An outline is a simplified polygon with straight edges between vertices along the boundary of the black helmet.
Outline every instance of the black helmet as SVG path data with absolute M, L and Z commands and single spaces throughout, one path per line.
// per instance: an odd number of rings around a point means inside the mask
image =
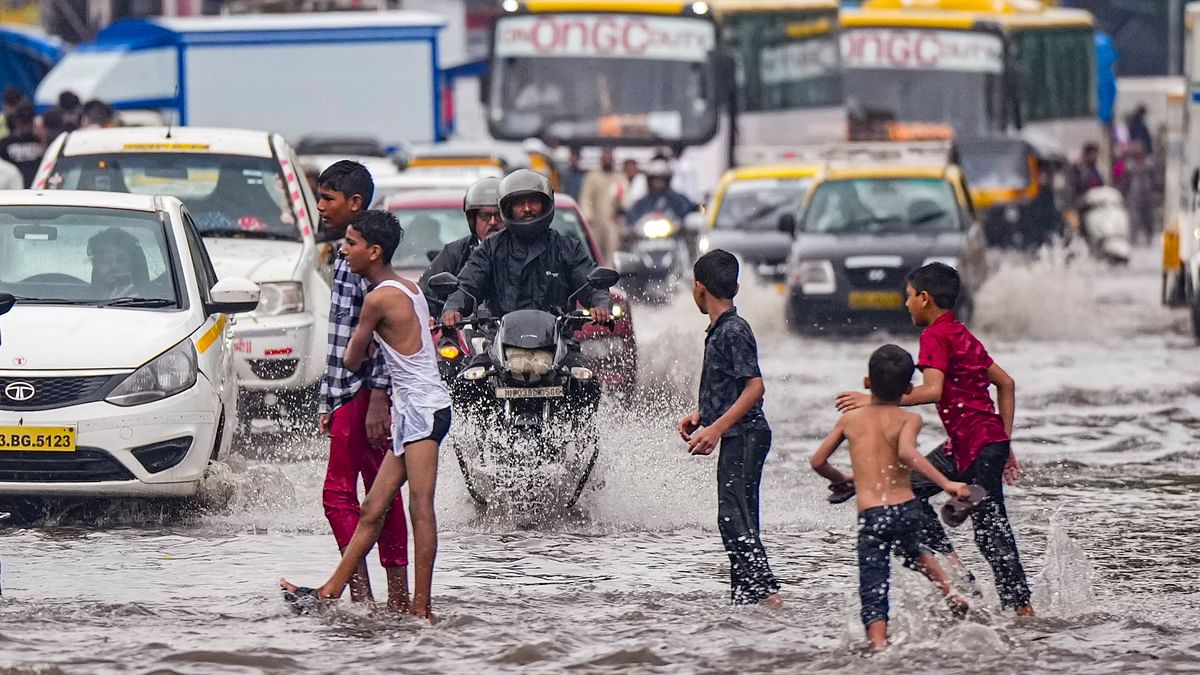
M 499 187 L 499 206 L 501 218 L 508 230 L 521 239 L 534 239 L 548 230 L 554 217 L 554 193 L 549 180 L 544 176 L 528 169 L 520 169 L 510 174 L 501 181 Z M 541 200 L 544 206 L 543 212 L 539 215 L 525 220 L 518 219 L 513 212 L 513 205 L 518 197 L 534 196 Z
M 495 177 L 485 177 L 478 180 L 468 187 L 463 200 L 463 210 L 466 216 L 469 227 L 474 231 L 475 212 L 485 207 L 498 208 L 500 179 Z

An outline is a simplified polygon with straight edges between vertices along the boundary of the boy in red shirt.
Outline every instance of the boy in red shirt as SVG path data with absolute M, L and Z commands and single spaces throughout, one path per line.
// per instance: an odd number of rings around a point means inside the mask
M 935 404 L 948 436 L 944 445 L 926 455 L 930 462 L 950 480 L 976 484 L 985 489 L 988 496 L 976 506 L 971 515 L 977 546 L 992 567 L 1002 607 L 1015 609 L 1018 615 L 1033 616 L 1029 588 L 1004 504 L 1003 484 L 1015 482 L 1020 470 L 1010 446 L 1015 407 L 1015 383 L 1009 375 L 991 359 L 983 345 L 949 310 L 956 305 L 962 284 L 958 274 L 951 266 L 934 262 L 913 271 L 908 278 L 906 306 L 915 325 L 926 327 L 921 335 L 918 368 L 923 372 L 923 383 L 901 399 L 901 405 Z M 957 562 L 953 548 L 936 518 L 930 517 L 925 544 Z M 837 397 L 838 410 L 845 412 L 870 404 L 870 394 L 846 391 Z M 914 493 L 923 500 L 927 515 L 934 515 L 927 501 L 941 489 L 919 476 L 913 479 Z M 988 387 L 996 385 L 999 413 L 995 409 Z

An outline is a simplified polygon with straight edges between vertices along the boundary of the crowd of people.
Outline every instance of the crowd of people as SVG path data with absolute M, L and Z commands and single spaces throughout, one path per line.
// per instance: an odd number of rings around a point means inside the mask
M 857 497 L 861 616 L 870 642 L 877 648 L 887 644 L 889 561 L 893 553 L 936 583 L 952 613 L 962 617 L 979 595 L 928 501 L 942 490 L 954 497 L 942 509 L 942 520 L 954 527 L 971 517 L 978 546 L 993 570 L 1002 606 L 1032 616 L 1028 584 L 1004 505 L 1003 485 L 1016 480 L 1020 470 L 1010 446 L 1015 409 L 1015 383 L 953 313 L 962 284 L 954 268 L 934 261 L 908 275 L 906 306 L 915 325 L 923 326 L 918 360 L 893 344 L 872 353 L 863 392 L 842 392 L 835 399 L 842 416 L 811 459 L 812 468 L 831 482 L 833 503 Z M 439 446 L 451 427 L 450 396 L 438 372 L 430 328 L 436 315 L 427 273 L 417 284 L 396 276 L 389 262 L 404 233 L 400 223 L 388 212 L 368 209 L 374 190 L 369 172 L 360 164 L 343 159 L 318 177 L 318 207 L 329 228 L 343 239 L 334 263 L 327 365 L 321 388 L 319 428 L 330 438 L 330 454 L 322 500 L 342 558 L 326 583 L 311 589 L 280 580 L 285 599 L 298 614 L 311 611 L 350 588 L 352 601 L 373 600 L 364 560 L 375 544 L 388 576 L 388 606 L 432 622 L 432 585 L 438 538 L 434 502 Z M 735 308 L 740 272 L 736 256 L 716 248 L 695 261 L 692 294 L 698 310 L 708 318 L 697 409 L 679 421 L 676 429 L 692 455 L 705 456 L 717 451 L 718 526 L 730 564 L 731 601 L 736 604 L 782 605 L 781 587 L 762 544 L 759 513 L 760 483 L 773 438 L 763 407 L 765 389 L 753 329 Z M 579 243 L 552 230 L 554 192 L 545 176 L 521 169 L 502 179 L 484 178 L 467 190 L 463 205 L 467 236 L 448 245 L 431 267 L 460 276 L 460 287 L 443 308 L 442 323 L 451 326 L 480 303 L 499 315 L 520 309 L 571 310 L 574 302 L 551 278 L 578 281 L 596 268 Z M 899 407 L 935 404 L 948 439 L 925 457 L 916 450 L 921 417 Z M 415 586 L 409 597 L 407 529 L 400 487 L 407 482 L 415 553 Z M 607 194 L 597 181 L 620 186 L 608 152 L 600 168 L 582 183 Z M 609 293 L 599 288 L 584 303 L 597 323 L 608 320 Z M 829 465 L 830 455 L 848 441 L 852 474 Z M 360 507 L 356 488 L 360 474 L 368 492 Z M 918 368 L 924 381 L 914 389 L 910 381 Z
M 49 144 L 61 133 L 81 129 L 117 126 L 117 114 L 111 105 L 99 100 L 92 100 L 85 103 L 73 92 L 65 91 L 59 96 L 57 104 L 38 115 L 34 105 L 19 88 L 10 86 L 3 92 L 0 119 L 0 189 L 22 189 L 31 187 L 43 156 Z

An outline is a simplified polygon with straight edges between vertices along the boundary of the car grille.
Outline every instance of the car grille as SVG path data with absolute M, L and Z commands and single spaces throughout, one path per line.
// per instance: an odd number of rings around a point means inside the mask
M 852 288 L 904 290 L 906 282 L 906 269 L 897 267 L 864 267 L 860 268 L 847 268 L 846 273 Z
M 253 359 L 248 361 L 252 372 L 259 378 L 265 380 L 274 380 L 285 379 L 292 376 L 296 371 L 298 364 L 298 359 Z
M 125 467 L 105 451 L 92 448 L 79 448 L 74 452 L 0 452 L 0 482 L 82 482 L 127 481 L 135 478 Z
M 118 376 L 46 377 L 0 376 L 0 409 L 13 410 L 39 410 L 60 407 L 98 400 L 107 389 L 105 385 Z M 26 400 L 15 400 L 13 395 L 21 383 L 32 386 L 34 393 L 33 397 Z

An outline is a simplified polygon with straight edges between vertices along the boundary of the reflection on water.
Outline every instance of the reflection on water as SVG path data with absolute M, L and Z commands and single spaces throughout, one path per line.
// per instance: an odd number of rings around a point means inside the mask
M 1018 284 L 1022 268 L 1039 281 L 1030 287 L 1059 298 L 1031 314 L 980 300 L 979 328 L 994 357 L 1018 379 L 1019 412 L 1015 446 L 1027 469 L 1021 484 L 1009 490 L 1009 507 L 1041 617 L 1022 621 L 1000 611 L 986 565 L 975 549 L 968 525 L 950 532 L 956 546 L 978 578 L 983 596 L 965 622 L 953 621 L 924 580 L 896 566 L 892 604 L 894 646 L 883 654 L 865 654 L 859 621 L 853 510 L 825 502 L 826 489 L 806 464 L 815 445 L 834 420 L 833 393 L 860 384 L 868 353 L 885 339 L 916 350 L 915 332 L 828 341 L 790 336 L 780 321 L 780 297 L 748 283 L 740 302 L 758 332 L 775 440 L 762 489 L 765 545 L 784 586 L 786 605 L 778 610 L 726 606 L 728 565 L 715 530 L 715 459 L 688 457 L 672 426 L 693 398 L 705 322 L 685 296 L 667 309 L 635 308 L 647 393 L 631 406 L 602 406 L 603 450 L 594 481 L 576 512 L 531 531 L 475 511 L 451 455 L 443 456 L 438 498 L 442 535 L 436 584 L 439 625 L 432 628 L 344 602 L 320 617 L 292 617 L 273 590 L 279 575 L 315 584 L 331 569 L 337 554 L 318 502 L 325 458 L 323 442 L 261 439 L 213 473 L 199 507 L 129 502 L 86 507 L 56 503 L 37 528 L 0 530 L 5 587 L 0 603 L 0 664 L 32 671 L 295 672 L 406 670 L 430 672 L 761 671 L 881 672 L 1178 671 L 1200 665 L 1200 592 L 1194 550 L 1200 534 L 1194 496 L 1200 476 L 1200 370 L 1181 318 L 1155 307 L 1158 277 L 1149 254 L 1125 271 L 1072 264 L 1047 270 L 1015 261 L 993 280 L 1009 303 L 1043 303 Z M 1057 304 L 1081 303 L 1062 309 L 1062 317 L 1100 316 L 1093 326 L 1022 323 L 1022 316 L 1042 317 Z M 926 410 L 925 447 L 940 441 L 936 419 Z

